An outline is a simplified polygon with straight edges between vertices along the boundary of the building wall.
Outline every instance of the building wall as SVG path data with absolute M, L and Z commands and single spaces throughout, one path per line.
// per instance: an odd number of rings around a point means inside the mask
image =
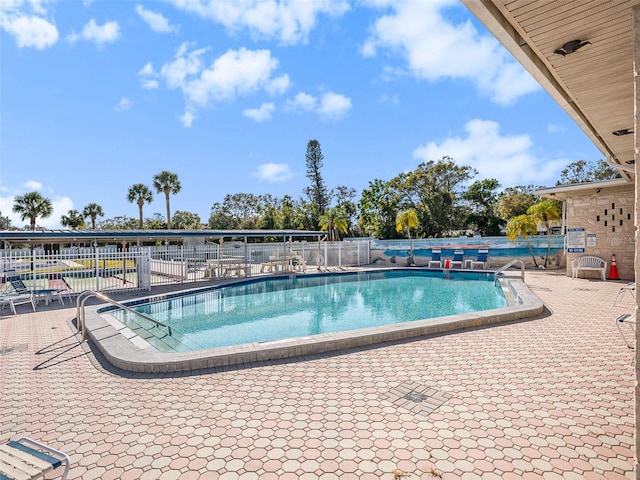
M 591 247 L 586 244 L 584 253 L 566 253 L 566 267 L 567 275 L 571 275 L 571 260 L 584 255 L 596 255 L 607 261 L 607 278 L 609 278 L 612 256 L 615 252 L 618 275 L 620 279 L 631 281 L 635 279 L 634 267 L 635 247 L 634 206 L 635 198 L 634 185 L 630 184 L 628 186 L 604 188 L 599 191 L 572 192 L 566 202 L 566 221 L 567 229 L 574 228 L 585 228 L 585 234 L 596 234 L 596 247 Z M 581 272 L 579 276 L 587 278 L 600 278 L 599 272 Z

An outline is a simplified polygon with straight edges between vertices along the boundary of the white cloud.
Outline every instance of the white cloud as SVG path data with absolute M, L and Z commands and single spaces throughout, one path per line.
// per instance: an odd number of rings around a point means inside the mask
M 141 78 L 142 87 L 145 89 L 155 89 L 159 88 L 159 83 L 157 79 L 159 75 L 153 68 L 152 64 L 149 62 L 137 73 Z
M 438 160 L 445 156 L 450 156 L 460 165 L 468 165 L 474 167 L 482 178 L 497 178 L 504 188 L 511 186 L 536 184 L 545 185 L 551 185 L 557 178 L 560 171 L 569 161 L 565 158 L 557 159 L 545 159 L 536 157 L 533 151 L 533 144 L 528 135 L 501 135 L 498 122 L 475 119 L 465 125 L 466 137 L 451 137 L 444 140 L 440 143 L 431 142 L 419 147 L 413 152 L 413 156 L 421 161 Z
M 332 92 L 325 92 L 320 99 L 312 95 L 300 91 L 293 99 L 287 100 L 285 108 L 288 111 L 297 111 L 312 112 L 317 114 L 324 118 L 331 119 L 340 119 L 350 111 L 352 104 L 351 99 L 343 95 Z
M 290 87 L 291 83 L 289 76 L 286 74 L 284 74 L 274 79 L 267 84 L 265 88 L 267 92 L 271 95 L 276 95 L 284 93 Z
M 496 39 L 488 35 L 481 35 L 469 20 L 456 25 L 442 15 L 446 8 L 463 8 L 457 0 L 432 0 L 421 2 L 409 0 L 401 0 L 383 5 L 392 8 L 392 13 L 379 18 L 372 27 L 370 36 L 360 48 L 364 57 L 374 57 L 379 49 L 388 49 L 399 54 L 404 60 L 409 73 L 417 78 L 433 82 L 446 78 L 465 79 L 475 84 L 480 92 L 490 97 L 493 102 L 503 105 L 512 104 L 518 97 L 540 90 L 540 86 L 521 66 L 514 61 Z M 382 2 L 369 2 L 377 6 Z
M 553 134 L 558 133 L 562 133 L 565 131 L 565 127 L 561 125 L 550 124 L 548 125 L 547 126 L 547 132 Z
M 120 31 L 119 24 L 115 21 L 107 22 L 102 25 L 98 25 L 94 19 L 91 19 L 83 28 L 82 32 L 79 34 L 73 32 L 67 36 L 67 40 L 73 43 L 78 40 L 82 39 L 88 41 L 94 42 L 97 46 L 101 47 L 105 44 L 115 42 L 120 36 Z
M 296 111 L 314 111 L 317 109 L 318 99 L 311 95 L 303 92 L 299 92 L 294 98 L 287 101 L 287 108 Z
M 149 10 L 145 9 L 142 5 L 138 5 L 134 8 L 138 14 L 150 27 L 154 31 L 160 33 L 169 33 L 177 30 L 177 27 L 171 25 L 167 18 L 165 18 L 162 14 Z
M 38 191 L 42 189 L 43 187 L 42 183 L 35 181 L 31 180 L 26 182 L 23 185 L 24 188 L 31 191 Z
M 245 96 L 257 93 L 263 90 L 269 93 L 277 92 L 287 87 L 289 83 L 288 76 L 284 75 L 275 78 L 271 77 L 278 65 L 278 60 L 272 57 L 269 50 L 250 50 L 243 48 L 236 50 L 229 50 L 220 56 L 207 68 L 203 61 L 203 56 L 210 50 L 206 48 L 190 51 L 191 44 L 185 42 L 179 48 L 173 60 L 164 64 L 161 68 L 159 75 L 170 89 L 178 89 L 184 94 L 187 114 L 182 117 L 182 123 L 189 127 L 195 118 L 195 111 L 216 102 L 231 101 L 240 96 Z M 153 67 L 148 63 L 139 73 L 143 79 L 143 87 L 145 81 L 153 80 Z
M 192 124 L 196 117 L 195 116 L 192 112 L 188 111 L 186 111 L 180 118 L 181 123 L 187 128 L 191 128 Z
M 309 32 L 315 27 L 316 17 L 321 14 L 336 18 L 344 14 L 351 8 L 347 0 L 307 0 L 301 1 L 273 0 L 169 0 L 174 6 L 187 11 L 195 13 L 202 18 L 222 24 L 231 31 L 247 28 L 256 39 L 277 39 L 284 44 L 307 43 Z
M 268 120 L 270 120 L 275 109 L 274 103 L 264 103 L 258 108 L 250 109 L 246 109 L 242 112 L 244 116 L 250 118 L 259 123 Z
M 4 30 L 15 38 L 19 48 L 34 48 L 40 50 L 50 47 L 57 42 L 59 35 L 57 28 L 55 24 L 43 17 L 46 16 L 46 10 L 42 5 L 43 2 L 35 0 L 30 1 L 16 0 L 3 0 L 0 4 L 0 28 Z
M 292 178 L 293 174 L 290 168 L 287 164 L 283 163 L 278 164 L 274 163 L 267 163 L 259 166 L 252 174 L 261 180 L 272 183 L 280 183 L 285 182 Z
M 124 97 L 119 101 L 119 102 L 114 108 L 114 110 L 119 112 L 128 110 L 132 105 L 132 102 L 128 99 Z
M 351 99 L 343 95 L 330 92 L 323 94 L 320 104 L 319 114 L 325 118 L 342 119 L 351 108 Z

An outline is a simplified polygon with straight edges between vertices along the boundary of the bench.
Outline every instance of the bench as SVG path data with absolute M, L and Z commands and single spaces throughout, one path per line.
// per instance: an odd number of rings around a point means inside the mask
M 577 278 L 580 271 L 598 271 L 601 273 L 601 277 L 603 281 L 605 280 L 607 264 L 608 263 L 599 257 L 595 256 L 583 256 L 578 258 L 571 261 L 572 271 L 572 278 Z

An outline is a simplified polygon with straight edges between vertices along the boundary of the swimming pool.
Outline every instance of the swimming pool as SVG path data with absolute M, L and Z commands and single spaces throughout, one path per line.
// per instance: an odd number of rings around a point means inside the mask
M 125 304 L 130 307 L 146 309 L 154 318 L 165 316 L 164 321 L 174 321 L 173 317 L 185 317 L 186 312 L 199 310 L 198 295 L 219 299 L 202 303 L 209 309 L 232 312 L 247 304 L 253 310 L 269 311 L 275 309 L 273 301 L 266 302 L 261 295 L 251 296 L 269 287 L 286 302 L 287 295 L 305 295 L 305 289 L 290 288 L 295 284 L 321 282 L 313 287 L 325 289 L 324 294 L 336 300 L 333 304 L 307 305 L 307 314 L 289 313 L 281 321 L 289 325 L 299 323 L 312 330 L 294 332 L 293 337 L 262 340 L 235 338 L 234 342 L 247 342 L 232 345 L 212 346 L 201 345 L 206 333 L 192 334 L 185 324 L 175 323 L 176 332 L 170 335 L 165 327 L 149 327 L 141 330 L 125 325 L 114 317 L 112 307 L 99 306 L 87 307 L 85 315 L 85 326 L 89 336 L 109 361 L 122 369 L 140 372 L 169 372 L 235 365 L 340 350 L 408 338 L 444 333 L 530 317 L 542 313 L 543 305 L 519 279 L 502 278 L 499 282 L 501 288 L 496 289 L 488 273 L 437 272 L 418 269 L 398 269 L 371 270 L 364 283 L 352 281 L 364 273 L 298 274 L 280 277 L 285 283 L 266 282 L 264 278 L 229 282 L 238 288 L 233 290 L 227 285 L 217 285 L 205 289 L 146 297 Z M 420 312 L 414 314 L 421 319 L 405 321 L 416 304 L 423 303 L 426 293 L 419 291 L 411 301 L 400 301 L 392 294 L 384 302 L 375 297 L 381 297 L 380 289 L 371 286 L 376 282 L 371 276 L 408 277 L 415 282 L 439 276 L 438 280 L 449 285 L 470 281 L 466 277 L 475 275 L 478 281 L 493 290 L 497 303 L 482 306 L 486 310 L 472 311 L 476 306 L 472 295 L 453 294 L 446 303 L 458 303 L 466 306 L 463 312 L 425 319 Z M 369 326 L 350 324 L 349 311 L 354 303 L 371 303 L 372 298 L 381 304 L 388 319 Z M 226 331 L 229 315 L 218 316 L 223 319 L 210 336 L 215 337 Z M 252 320 L 247 330 L 266 330 L 258 320 Z M 336 284 L 344 284 L 351 293 L 339 295 Z M 348 312 L 339 320 L 333 320 L 335 311 Z M 159 338 L 167 344 L 159 349 L 152 345 Z M 354 328 L 331 328 L 345 322 Z M 325 331 L 314 330 L 319 323 L 329 328 Z M 361 296 L 352 296 L 357 284 Z M 232 295 L 219 295 L 223 290 L 236 293 Z M 394 290 L 407 289 L 406 285 L 398 285 Z M 177 308 L 168 308 L 172 301 Z M 302 321 L 294 321 L 301 314 Z
M 507 302 L 501 287 L 493 283 L 493 276 L 464 273 L 450 275 L 446 280 L 440 272 L 412 270 L 351 273 L 337 275 L 312 275 L 300 277 L 267 279 L 199 292 L 138 306 L 135 310 L 150 316 L 170 327 L 178 342 L 172 349 L 176 351 L 186 351 L 277 340 L 373 327 L 504 307 Z M 125 326 L 134 327 L 141 321 L 135 314 L 120 310 L 113 313 Z M 155 336 L 147 340 L 154 345 Z

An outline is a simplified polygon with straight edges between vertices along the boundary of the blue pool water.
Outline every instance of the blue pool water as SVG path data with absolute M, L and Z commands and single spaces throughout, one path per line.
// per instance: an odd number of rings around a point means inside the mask
M 308 275 L 289 278 L 277 278 L 256 280 L 172 298 L 164 301 L 140 305 L 134 308 L 170 326 L 181 343 L 175 350 L 182 351 L 269 341 L 371 327 L 504 307 L 507 303 L 500 286 L 494 286 L 493 277 L 488 274 L 410 270 L 395 270 L 324 275 Z M 115 315 L 125 323 L 129 314 L 118 310 Z

